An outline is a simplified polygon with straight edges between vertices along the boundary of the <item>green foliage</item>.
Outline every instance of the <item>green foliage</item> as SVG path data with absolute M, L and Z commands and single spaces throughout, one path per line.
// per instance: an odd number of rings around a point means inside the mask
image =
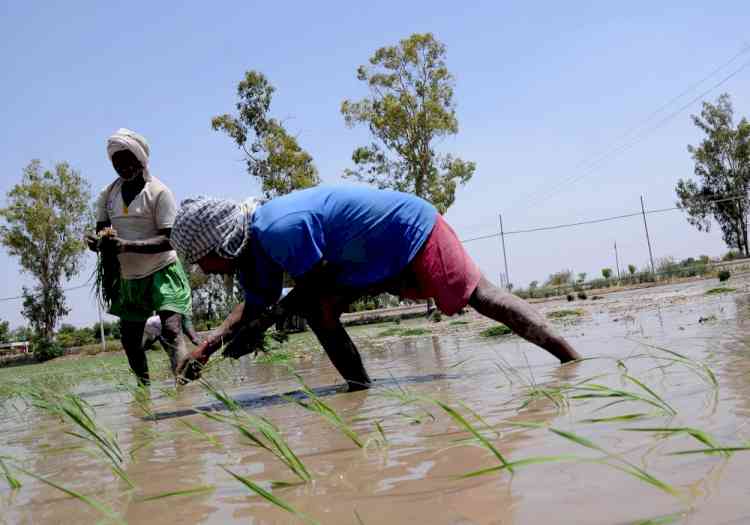
M 729 250 L 722 258 L 723 261 L 731 261 L 740 258 L 740 253 L 734 250 Z
M 728 280 L 731 276 L 731 275 L 730 271 L 726 270 L 720 270 L 722 271 L 718 272 L 718 277 L 720 282 L 724 282 Z
M 286 194 L 296 189 L 311 187 L 319 184 L 319 177 L 310 154 L 300 147 L 295 137 L 289 135 L 280 121 L 270 118 L 268 114 L 275 89 L 261 72 L 247 71 L 243 80 L 239 82 L 237 89 L 236 115 L 225 114 L 214 117 L 211 122 L 212 128 L 227 134 L 244 153 L 248 172 L 251 176 L 259 178 L 264 196 L 269 197 Z
M 635 265 L 631 264 L 628 264 L 628 271 L 631 276 L 632 276 L 636 273 L 637 269 Z
M 583 291 L 579 291 L 577 295 L 578 298 L 582 300 L 586 300 L 588 298 L 587 294 Z
M 697 181 L 690 179 L 680 179 L 675 189 L 679 200 L 677 205 L 688 213 L 687 221 L 701 231 L 709 232 L 713 218 L 718 224 L 722 231 L 724 241 L 729 247 L 738 249 L 745 257 L 749 255 L 746 217 L 748 210 L 748 191 L 750 187 L 750 123 L 743 117 L 735 127 L 734 114 L 729 94 L 722 94 L 714 105 L 704 101 L 700 116 L 692 115 L 693 122 L 706 136 L 698 146 L 689 145 L 688 149 L 694 161 L 694 171 Z
M 348 126 L 364 125 L 370 130 L 374 140 L 370 145 L 357 148 L 351 156 L 356 168 L 345 170 L 344 175 L 376 186 L 415 194 L 431 202 L 443 213 L 453 204 L 457 185 L 468 183 L 475 170 L 475 164 L 447 154 L 439 154 L 434 147 L 435 141 L 458 133 L 454 99 L 454 80 L 445 63 L 446 47 L 430 33 L 412 35 L 395 46 L 381 47 L 369 60 L 369 66 L 361 65 L 357 71 L 358 81 L 367 82 L 371 95 L 359 101 L 344 100 L 341 106 L 341 112 Z
M 550 311 L 546 314 L 548 318 L 553 319 L 559 319 L 569 317 L 579 317 L 583 315 L 583 310 L 579 309 L 563 309 L 561 310 Z
M 485 337 L 494 337 L 511 334 L 512 333 L 511 329 L 506 326 L 502 324 L 498 324 L 480 332 L 480 336 Z
M 735 288 L 723 287 L 716 287 L 718 288 L 713 288 L 705 292 L 705 295 L 716 295 L 726 293 L 730 293 L 736 291 L 736 289 Z
M 24 288 L 23 315 L 28 319 L 35 330 L 50 340 L 57 320 L 68 312 L 62 289 L 62 279 L 70 279 L 79 272 L 85 247 L 83 240 L 84 233 L 93 220 L 89 206 L 90 192 L 88 183 L 66 163 L 57 163 L 52 171 L 42 169 L 40 161 L 34 160 L 24 169 L 21 182 L 13 187 L 7 194 L 8 207 L 0 209 L 0 216 L 6 221 L 0 228 L 0 241 L 8 250 L 9 254 L 18 257 L 22 270 L 30 274 L 37 281 L 32 291 Z
M 8 321 L 0 321 L 0 343 L 10 342 L 10 330 Z
M 40 335 L 38 335 L 33 337 L 31 342 L 32 350 L 36 359 L 41 362 L 53 359 L 63 355 L 63 347 L 58 342 L 47 339 Z
M 601 271 L 601 273 L 604 279 L 610 279 L 610 278 L 612 274 L 612 269 L 610 268 L 603 268 Z
M 575 297 L 572 293 L 570 293 L 566 295 L 566 299 L 569 303 L 570 302 L 574 301 Z
M 552 274 L 548 278 L 545 285 L 548 286 L 560 286 L 567 285 L 572 283 L 573 275 L 572 270 L 568 269 L 564 269 L 560 271 Z

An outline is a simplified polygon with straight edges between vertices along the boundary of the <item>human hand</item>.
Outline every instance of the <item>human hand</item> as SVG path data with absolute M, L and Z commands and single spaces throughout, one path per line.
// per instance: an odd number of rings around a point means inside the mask
M 87 245 L 90 250 L 96 253 L 99 251 L 98 240 L 99 242 L 98 236 L 91 234 L 85 234 L 84 237 L 84 241 Z

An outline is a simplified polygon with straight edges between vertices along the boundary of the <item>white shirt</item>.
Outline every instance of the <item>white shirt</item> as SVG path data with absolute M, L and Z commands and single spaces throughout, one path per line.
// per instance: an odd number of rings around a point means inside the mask
M 174 197 L 169 189 L 155 177 L 151 176 L 142 189 L 127 207 L 124 203 L 121 190 L 123 179 L 119 178 L 102 191 L 97 201 L 97 222 L 110 222 L 120 238 L 127 240 L 144 240 L 158 236 L 158 230 L 172 227 L 176 216 L 176 205 Z M 174 250 L 155 254 L 123 253 L 118 255 L 121 268 L 121 274 L 124 279 L 138 279 L 146 277 L 176 261 L 178 256 Z

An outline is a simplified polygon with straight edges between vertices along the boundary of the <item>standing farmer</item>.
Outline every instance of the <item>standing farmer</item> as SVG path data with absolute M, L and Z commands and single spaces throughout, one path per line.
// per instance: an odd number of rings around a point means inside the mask
M 468 304 L 484 315 L 504 323 L 520 336 L 542 347 L 563 362 L 579 359 L 577 352 L 549 327 L 542 316 L 523 300 L 501 290 L 488 281 L 468 255 L 453 231 L 432 205 L 418 197 L 398 192 L 349 186 L 343 187 L 318 187 L 294 192 L 262 204 L 252 200 L 239 205 L 231 201 L 201 198 L 184 201 L 172 230 L 172 242 L 190 264 L 195 262 L 207 273 L 238 273 L 246 298 L 192 355 L 198 362 L 205 363 L 210 354 L 226 343 L 224 355 L 237 356 L 250 352 L 278 314 L 298 313 L 305 317 L 334 365 L 348 383 L 350 390 L 367 388 L 371 382 L 355 346 L 338 318 L 358 296 L 386 291 L 410 298 L 434 298 L 438 308 L 448 315 L 454 314 Z M 288 272 L 295 279 L 296 287 L 279 303 L 283 272 Z
M 176 204 L 171 191 L 158 179 L 150 175 L 148 165 L 150 150 L 145 138 L 129 129 L 120 129 L 107 140 L 107 153 L 119 177 L 103 190 L 97 201 L 97 233 L 110 226 L 114 228 L 116 236 L 107 238 L 103 246 L 116 252 L 120 267 L 119 287 L 108 312 L 121 318 L 121 340 L 131 368 L 142 384 L 149 384 L 148 364 L 142 342 L 145 322 L 156 311 L 162 326 L 161 339 L 164 347 L 169 356 L 173 374 L 179 380 L 190 359 L 182 334 L 182 317 L 191 314 L 191 299 L 189 281 L 170 243 L 169 238 L 176 214 Z M 88 237 L 89 247 L 96 252 L 98 243 L 96 237 Z

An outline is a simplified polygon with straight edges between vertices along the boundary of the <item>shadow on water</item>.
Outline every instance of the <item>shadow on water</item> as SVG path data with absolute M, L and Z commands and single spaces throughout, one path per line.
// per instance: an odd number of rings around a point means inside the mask
M 307 398 L 306 394 L 300 390 L 294 390 L 282 394 L 260 395 L 244 394 L 234 398 L 238 405 L 246 409 L 262 408 L 289 403 L 289 398 L 296 400 L 303 400 Z M 467 378 L 467 374 L 454 374 L 436 373 L 438 374 L 417 375 L 407 376 L 398 378 L 394 377 L 389 378 L 375 379 L 372 388 L 392 386 L 398 386 L 404 384 L 415 384 L 426 383 L 439 380 L 449 380 Z M 189 408 L 180 410 L 156 413 L 151 417 L 143 418 L 150 420 L 163 420 L 177 418 L 196 414 L 200 411 L 223 411 L 227 408 L 219 402 L 213 404 L 200 406 L 193 409 Z M 318 387 L 310 389 L 319 397 L 326 397 L 341 393 L 346 393 L 347 385 L 343 383 L 329 386 Z

